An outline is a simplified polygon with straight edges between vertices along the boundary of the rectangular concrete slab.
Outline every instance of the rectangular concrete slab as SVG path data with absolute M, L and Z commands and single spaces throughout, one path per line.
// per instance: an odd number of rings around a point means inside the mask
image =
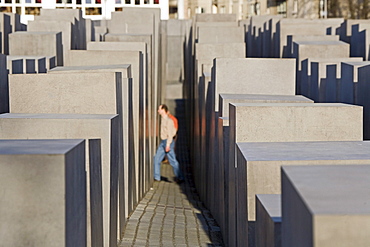
M 370 240 L 370 236 L 368 235 L 370 222 L 369 198 L 370 166 L 366 165 L 334 166 L 294 166 L 282 168 L 282 212 L 283 216 L 282 231 L 282 246 L 352 246 L 367 246 Z
M 144 89 L 143 96 L 144 103 L 143 106 L 144 107 L 143 112 L 155 112 L 152 105 L 153 99 L 152 88 L 153 84 L 151 78 L 148 78 L 149 72 L 148 60 L 148 56 L 146 47 L 146 43 L 142 42 L 89 42 L 87 49 L 90 50 L 105 50 L 128 51 L 140 51 L 143 57 L 143 73 L 142 75 L 144 84 L 143 89 Z M 144 161 L 141 163 L 149 164 L 148 167 L 141 168 L 146 171 L 139 174 L 144 176 L 148 173 L 147 168 L 151 166 L 152 162 L 152 158 L 154 155 L 154 150 L 149 148 L 155 142 L 154 137 L 154 132 L 152 128 L 148 127 L 149 128 L 143 128 L 143 136 L 145 139 L 143 144 L 144 148 L 145 157 L 143 157 Z M 141 198 L 145 192 L 149 190 L 148 183 L 143 177 L 138 181 L 139 188 L 140 188 L 138 197 Z M 145 126 L 153 126 L 152 114 L 143 114 L 144 118 L 143 121 Z M 144 183 L 145 183 L 144 187 L 139 185 Z
M 285 103 L 312 103 L 314 101 L 301 95 L 281 95 L 247 94 L 232 94 L 221 93 L 219 96 L 219 117 L 229 117 L 229 103 L 258 103 L 256 102 L 265 103 L 278 103 L 276 102 Z
M 85 162 L 85 140 L 0 140 L 0 185 L 2 192 L 0 200 L 0 209 L 1 215 L 0 230 L 1 246 L 86 246 L 86 185 Z
M 141 52 L 137 51 L 100 51 L 90 50 L 86 51 L 78 50 L 72 50 L 69 55 L 70 61 L 65 62 L 67 66 L 85 66 L 108 65 L 127 64 L 131 64 L 131 69 L 133 81 L 132 84 L 133 117 L 135 140 L 136 149 L 144 150 L 143 146 L 139 147 L 139 140 L 144 140 L 144 127 L 143 122 L 145 111 L 144 87 L 145 87 L 143 76 L 143 61 Z M 139 159 L 139 153 L 135 154 L 135 159 L 137 162 L 137 169 L 139 169 L 139 163 L 142 168 L 143 164 Z M 139 200 L 138 198 L 135 203 Z
M 355 164 L 370 164 L 370 156 L 368 152 L 370 146 L 370 142 L 361 142 L 363 141 L 351 142 L 344 141 L 340 142 L 306 142 L 256 143 L 242 142 L 237 144 L 238 164 L 238 184 L 242 189 L 238 191 L 238 215 L 237 219 L 243 219 L 247 217 L 249 222 L 253 225 L 256 217 L 255 198 L 255 194 L 281 194 L 281 186 L 280 167 L 283 165 L 312 165 Z M 240 225 L 244 228 L 247 228 L 243 225 L 246 221 L 240 220 Z M 250 226 L 250 236 L 255 236 Z M 253 239 L 248 239 L 249 243 L 253 243 Z
M 236 154 L 235 143 L 244 142 L 290 142 L 313 141 L 362 141 L 363 124 L 362 123 L 362 107 L 342 104 L 302 103 L 234 103 L 229 105 L 230 128 L 229 145 L 229 154 Z M 229 187 L 229 195 L 238 195 L 237 200 L 239 204 L 245 197 L 239 195 L 239 183 L 247 180 L 240 176 L 246 173 L 240 170 L 238 162 L 242 159 L 237 155 L 229 155 L 229 175 L 236 174 L 235 180 L 238 186 L 234 187 Z M 239 240 L 239 237 L 244 237 L 245 235 L 237 232 L 238 242 L 247 243 L 246 239 Z M 249 220 L 254 220 L 254 210 L 247 215 Z M 236 211 L 240 215 L 245 208 L 237 208 Z M 231 196 L 228 204 L 235 203 L 235 199 Z M 236 216 L 236 222 L 244 217 Z M 259 193 L 268 194 L 268 192 L 256 192 Z M 252 204 L 253 210 L 254 208 L 254 200 Z M 235 218 L 230 218 L 231 221 Z
M 218 94 L 224 93 L 233 94 L 231 93 L 258 94 L 287 95 L 295 95 L 295 60 L 291 59 L 275 59 L 253 58 L 215 58 L 213 67 L 215 71 L 214 80 L 216 89 L 215 92 L 215 110 L 218 111 Z
M 91 114 L 117 114 L 120 122 L 119 139 L 122 155 L 122 159 L 119 163 L 119 177 L 120 183 L 119 190 L 120 202 L 124 207 L 120 209 L 120 220 L 122 228 L 128 215 L 131 213 L 134 207 L 133 202 L 135 196 L 131 193 L 137 191 L 136 186 L 137 182 L 133 174 L 136 174 L 135 168 L 134 155 L 139 150 L 135 150 L 134 143 L 129 139 L 134 140 L 132 117 L 129 116 L 132 114 L 132 92 L 130 92 L 131 82 L 126 78 L 122 78 L 120 70 L 130 75 L 130 66 L 124 65 L 120 66 L 117 65 L 113 66 L 103 66 L 98 70 L 94 70 L 90 67 L 85 67 L 73 68 L 65 73 L 67 67 L 57 67 L 65 69 L 42 75 L 34 75 L 30 76 L 22 75 L 10 76 L 11 113 L 57 113 L 66 114 L 70 113 Z
M 245 39 L 245 31 L 244 27 L 227 27 L 219 26 L 215 27 L 205 26 L 199 26 L 197 32 L 197 43 L 244 43 Z
M 119 140 L 119 120 L 117 115 L 107 114 L 20 114 L 9 113 L 0 115 L 0 139 L 64 139 L 79 138 L 86 139 L 97 138 L 101 139 L 102 184 L 103 212 L 103 246 L 117 246 L 117 197 L 119 160 L 121 160 L 121 156 Z M 90 168 L 86 166 L 88 190 L 90 184 L 94 181 L 89 181 L 90 173 Z
M 56 57 L 56 66 L 64 66 L 63 53 L 64 49 L 62 43 L 62 37 L 61 32 L 23 32 L 19 31 L 21 32 L 16 32 L 9 35 L 9 55 L 15 55 L 48 56 L 52 56 Z
M 32 21 L 28 22 L 27 27 L 27 31 L 30 32 L 41 32 L 39 31 L 48 32 L 61 32 L 62 34 L 63 55 L 64 57 L 63 61 L 66 60 L 66 56 L 68 55 L 68 51 L 74 49 L 78 49 L 78 37 L 79 37 L 77 33 L 78 31 L 71 21 L 51 20 L 38 20 L 36 21 Z

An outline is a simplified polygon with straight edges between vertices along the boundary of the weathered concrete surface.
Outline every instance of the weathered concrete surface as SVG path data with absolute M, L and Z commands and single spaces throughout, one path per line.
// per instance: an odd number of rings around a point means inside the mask
M 368 206 L 369 198 L 370 166 L 366 165 L 334 166 L 304 166 L 282 167 L 282 212 L 283 216 L 282 229 L 282 246 L 288 246 L 367 246 L 370 240 L 369 231 L 370 211 Z

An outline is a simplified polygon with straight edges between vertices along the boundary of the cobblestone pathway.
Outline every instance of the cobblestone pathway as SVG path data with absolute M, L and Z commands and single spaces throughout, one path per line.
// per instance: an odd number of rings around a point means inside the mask
M 118 247 L 135 246 L 187 246 L 191 247 L 196 246 L 223 246 L 220 230 L 212 216 L 199 199 L 189 173 L 185 172 L 186 177 L 185 182 L 179 185 L 173 181 L 174 177 L 172 167 L 168 164 L 162 164 L 161 169 L 162 181 L 154 183 L 152 191 L 151 189 L 139 204 L 134 212 L 128 220 L 123 239 Z M 178 108 L 176 115 L 179 120 L 179 137 L 176 147 L 176 151 L 180 164 L 184 170 L 188 170 L 189 160 L 186 144 L 186 136 L 184 128 L 181 123 L 185 121 L 182 116 L 182 109 L 180 104 L 180 114 Z

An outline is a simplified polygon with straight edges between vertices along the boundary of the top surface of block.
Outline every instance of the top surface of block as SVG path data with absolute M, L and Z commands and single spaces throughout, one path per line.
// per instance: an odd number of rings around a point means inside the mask
M 41 56 L 25 55 L 8 55 L 7 58 L 8 62 L 9 60 L 22 59 L 39 59 L 46 58 L 46 56 Z
M 307 58 L 309 62 L 327 63 L 339 63 L 343 62 L 348 63 L 361 63 L 363 59 L 362 57 L 352 57 L 334 58 L 313 58 L 309 57 L 311 58 Z M 370 65 L 370 62 L 369 63 Z
M 314 214 L 326 214 L 333 215 L 344 214 L 353 215 L 370 214 L 370 165 L 339 165 L 330 165 L 322 166 L 318 166 L 283 166 L 282 169 L 310 210 Z
M 281 207 L 281 195 L 279 194 L 257 194 L 256 196 L 263 206 L 265 209 L 267 213 L 268 211 L 269 216 L 273 218 L 273 220 L 281 221 L 282 214 Z M 275 217 L 280 219 L 274 219 Z
M 66 66 L 56 67 L 50 70 L 50 72 L 67 71 L 71 71 L 90 70 L 105 70 L 124 69 L 129 69 L 131 65 L 129 64 L 122 64 L 120 65 L 101 65 L 83 66 Z
M 51 31 L 18 31 L 14 33 L 9 34 L 12 35 L 35 35 L 33 34 L 39 35 L 52 34 L 56 34 L 61 32 Z
M 346 43 L 341 41 L 325 40 L 322 40 L 318 41 L 295 41 L 293 42 L 299 45 L 350 45 Z
M 354 105 L 339 103 L 313 103 L 315 104 L 309 103 L 229 103 L 237 107 L 257 107 L 255 106 L 262 107 L 360 107 Z
M 319 141 L 317 142 L 257 142 L 243 142 L 237 143 L 240 150 L 247 161 L 283 161 L 306 160 L 353 160 L 370 159 L 370 141 Z
M 342 63 L 354 66 L 358 66 L 357 67 L 370 65 L 370 61 L 352 61 L 354 62 L 347 61 L 349 62 L 342 62 Z
M 83 139 L 63 139 L 43 140 L 0 140 L 0 155 L 4 155 L 27 154 L 64 154 L 68 152 L 72 149 L 77 145 L 84 141 Z
M 224 99 L 239 99 L 255 101 L 261 100 L 262 101 L 268 100 L 281 101 L 287 100 L 288 101 L 293 101 L 291 100 L 298 101 L 307 102 L 312 102 L 314 101 L 301 95 L 273 95 L 253 94 L 220 94 L 220 97 Z
M 16 119 L 14 118 L 21 119 L 111 119 L 116 117 L 118 115 L 112 114 L 41 114 L 11 113 L 0 114 L 0 119 L 2 118 L 7 119 L 5 118 L 12 119 Z

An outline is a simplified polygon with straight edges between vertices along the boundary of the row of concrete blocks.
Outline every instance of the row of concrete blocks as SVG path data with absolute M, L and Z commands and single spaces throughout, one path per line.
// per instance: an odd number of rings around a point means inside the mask
M 152 184 L 152 158 L 155 144 L 156 114 L 153 108 L 158 99 L 159 84 L 153 85 L 158 68 L 150 58 L 156 56 L 153 36 L 154 32 L 143 35 L 146 41 L 135 39 L 136 34 L 127 34 L 127 42 L 113 43 L 89 43 L 88 51 L 76 50 L 69 51 L 66 63 L 70 67 L 58 67 L 45 74 L 9 74 L 10 113 L 1 115 L 2 139 L 43 139 L 66 138 L 101 139 L 101 151 L 95 149 L 96 155 L 89 158 L 89 148 L 86 144 L 86 159 L 83 165 L 86 169 L 85 190 L 85 203 L 77 203 L 80 215 L 76 215 L 76 219 L 86 219 L 84 223 L 70 221 L 70 217 L 56 219 L 59 225 L 68 224 L 68 233 L 75 232 L 63 238 L 67 246 L 97 246 L 116 246 L 123 233 L 126 219 Z M 61 32 L 13 33 L 13 48 L 20 44 L 18 38 L 30 36 L 37 47 L 39 37 L 50 37 L 42 40 L 48 43 L 53 51 L 51 55 L 57 57 L 56 52 L 61 43 Z M 37 229 L 30 227 L 35 232 L 31 236 L 17 232 L 7 232 L 2 239 L 10 245 L 19 244 L 20 240 L 14 236 L 22 235 L 23 245 L 39 242 L 45 232 L 43 227 Z M 62 234 L 56 229 L 50 227 L 49 231 L 51 236 Z M 52 246 L 61 242 L 45 242 L 45 246 Z M 41 54 L 34 55 L 46 55 L 45 50 L 40 49 Z M 91 166 L 92 162 L 96 163 L 94 171 Z M 14 221 L 4 223 L 5 225 L 18 222 Z M 147 47 L 153 48 L 153 52 L 147 50 Z M 21 221 L 29 225 L 30 221 Z M 46 218 L 39 218 L 44 223 Z M 69 206 L 61 203 L 62 207 Z M 77 238 L 72 234 L 79 234 Z M 35 205 L 39 202 L 34 200 Z M 99 154 L 101 152 L 99 165 Z M 23 52 L 23 56 L 28 54 Z
M 253 226 L 255 214 L 254 198 L 256 194 L 280 193 L 280 167 L 284 162 L 270 169 L 266 168 L 256 167 L 256 171 L 251 170 L 241 154 L 236 156 L 230 155 L 236 152 L 234 144 L 240 142 L 282 142 L 275 145 L 283 145 L 287 142 L 299 142 L 306 141 L 302 145 L 309 145 L 308 140 L 312 142 L 311 147 L 320 146 L 311 153 L 313 161 L 320 150 L 325 154 L 323 147 L 333 145 L 338 141 L 362 141 L 363 136 L 362 113 L 362 107 L 342 104 L 313 104 L 312 100 L 299 96 L 294 96 L 295 66 L 294 60 L 254 59 L 240 59 L 216 58 L 214 62 L 212 75 L 204 75 L 204 81 L 209 85 L 205 89 L 209 94 L 199 94 L 199 100 L 208 106 L 208 111 L 203 111 L 199 121 L 205 125 L 200 124 L 202 152 L 206 157 L 200 158 L 208 162 L 199 164 L 196 176 L 200 176 L 206 184 L 197 189 L 207 191 L 205 202 L 220 225 L 227 245 L 232 246 L 247 246 L 249 240 L 250 246 L 254 246 L 255 240 Z M 262 161 L 271 148 L 256 148 L 260 154 Z M 329 155 L 333 161 L 324 161 L 320 164 L 332 164 L 339 163 L 334 154 Z M 215 108 L 215 96 L 220 94 L 220 106 Z M 308 157 L 303 155 L 305 148 L 301 152 L 297 152 L 297 157 Z M 256 157 L 256 152 L 247 152 L 252 158 Z M 250 220 L 250 237 L 246 234 L 248 226 Z M 244 92 L 258 94 L 256 95 L 240 95 Z M 277 87 L 284 91 L 279 91 L 280 96 L 276 95 Z M 344 147 L 349 146 L 344 142 L 338 142 Z M 234 103 L 228 111 L 228 103 Z M 273 70 L 279 63 L 281 68 Z M 228 116 L 230 110 L 230 128 Z M 297 246 L 296 242 L 288 246 Z M 277 157 L 280 152 L 273 152 Z M 350 165 L 357 162 L 350 160 Z M 344 152 L 342 160 L 346 160 Z M 296 146 L 292 143 L 290 149 Z M 257 187 L 259 191 L 252 192 Z M 263 175 L 256 172 L 261 170 Z M 238 71 L 233 74 L 229 71 Z M 262 184 L 257 184 L 260 179 Z M 255 238 L 261 239 L 261 236 Z
M 240 24 L 245 26 L 247 30 L 246 39 L 248 44 L 247 51 L 248 57 L 280 57 L 287 58 L 292 56 L 293 42 L 301 41 L 303 38 L 312 41 L 319 39 L 324 39 L 328 41 L 342 41 L 350 44 L 350 57 L 361 57 L 365 60 L 369 60 L 369 41 L 366 34 L 369 30 L 370 24 L 369 20 L 345 20 L 342 18 L 334 18 L 317 20 L 299 19 L 288 19 L 277 16 L 270 16 L 256 16 L 252 17 L 248 20 L 240 21 Z
M 188 89 L 189 98 L 194 99 L 188 108 L 195 110 L 188 115 L 192 126 L 194 126 L 191 130 L 193 138 L 190 143 L 193 143 L 191 155 L 193 164 L 203 164 L 207 163 L 207 159 L 204 148 L 210 144 L 206 142 L 207 129 L 199 127 L 206 123 L 206 119 L 200 119 L 200 116 L 205 116 L 205 112 L 210 110 L 203 99 L 206 97 L 207 93 L 208 82 L 200 80 L 203 74 L 211 75 L 213 62 L 213 58 L 218 57 L 244 58 L 246 54 L 245 31 L 244 27 L 240 26 L 232 15 L 213 15 L 215 17 L 205 16 L 209 18 L 201 19 L 202 15 L 198 15 L 193 21 L 192 30 L 192 42 L 193 74 L 190 75 L 193 80 Z M 204 188 L 204 178 L 201 166 L 195 165 L 193 170 L 194 176 L 194 181 L 202 201 L 206 201 L 207 192 Z M 218 16 L 222 19 L 217 19 Z M 199 152 L 201 149 L 201 155 Z
M 114 15 L 120 18 L 121 24 L 127 29 L 118 31 L 120 34 L 116 36 L 111 32 L 109 33 L 114 37 L 109 41 L 119 41 L 119 43 L 115 42 L 104 43 L 100 42 L 88 42 L 92 39 L 84 39 L 85 36 L 90 37 L 86 30 L 90 30 L 87 20 L 82 19 L 81 10 L 63 10 L 59 9 L 55 10 L 46 9 L 41 11 L 41 15 L 35 21 L 30 23 L 28 32 L 16 32 L 10 35 L 10 54 L 14 56 L 48 56 L 55 57 L 56 65 L 60 66 L 89 65 L 120 64 L 132 64 L 132 69 L 134 84 L 139 86 L 143 92 L 143 100 L 148 99 L 147 103 L 150 113 L 144 121 L 148 121 L 154 124 L 149 130 L 152 134 L 156 128 L 156 114 L 155 107 L 163 101 L 162 90 L 161 92 L 162 84 L 159 79 L 161 67 L 159 65 L 159 30 L 160 22 L 159 18 L 160 14 L 158 8 L 130 8 L 130 13 L 141 17 L 140 23 L 134 21 L 126 15 L 127 10 L 125 7 L 122 12 Z M 154 150 L 153 144 L 148 144 L 151 150 Z M 27 66 L 24 66 L 25 72 L 29 72 Z M 58 16 L 52 21 L 48 21 L 54 16 Z M 151 134 L 152 143 L 154 142 L 154 138 Z M 88 50 L 74 50 L 83 48 Z M 133 92 L 137 92 L 136 85 Z M 142 62 L 137 62 L 137 59 L 142 60 Z M 147 89 L 143 86 L 147 84 Z M 140 114 L 144 114 L 144 109 Z M 59 22 L 56 25 L 54 21 Z M 145 107 L 141 104 L 141 108 Z
M 25 31 L 26 29 L 26 25 L 25 25 L 20 22 L 20 15 L 15 13 L 7 13 L 4 12 L 0 13 L 0 53 L 8 55 L 9 53 L 9 34 L 13 33 L 17 31 Z
M 91 170 L 91 161 L 87 155 L 85 167 L 87 178 L 87 198 L 87 236 L 85 236 L 88 246 L 115 246 L 123 231 L 125 221 L 143 195 L 150 188 L 151 176 L 150 166 L 142 167 L 136 159 L 138 147 L 135 136 L 138 131 L 133 124 L 132 81 L 126 74 L 130 74 L 130 66 L 102 66 L 99 72 L 92 69 L 82 68 L 75 69 L 73 73 L 65 72 L 29 75 L 10 75 L 10 98 L 11 112 L 18 112 L 0 115 L 2 130 L 1 139 L 43 139 L 76 138 L 93 139 L 97 138 L 101 140 L 101 149 L 95 151 L 101 154 L 101 164 L 97 165 L 97 170 Z M 43 228 L 35 230 L 31 240 L 27 237 L 22 239 L 26 243 L 40 237 Z M 14 234 L 19 235 L 19 232 L 8 232 L 4 241 L 14 241 Z M 33 201 L 34 206 L 38 205 L 38 201 Z M 22 186 L 26 184 L 18 184 L 15 186 Z M 36 189 L 33 193 L 39 193 Z M 31 220 L 27 224 L 33 224 Z M 58 230 L 53 234 L 59 234 Z M 50 242 L 44 242 L 48 246 Z M 27 206 L 33 203 L 28 202 Z M 41 221 L 46 219 L 41 217 Z M 18 222 L 13 220 L 13 224 Z

